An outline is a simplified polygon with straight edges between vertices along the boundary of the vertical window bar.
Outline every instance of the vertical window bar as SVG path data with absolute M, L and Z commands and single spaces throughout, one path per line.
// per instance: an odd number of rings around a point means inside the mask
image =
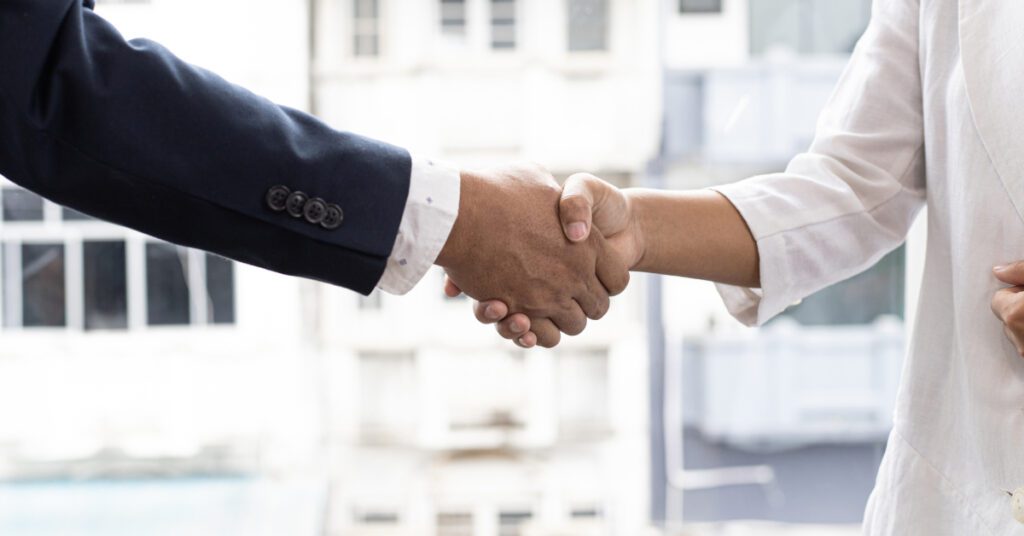
M 66 299 L 66 313 L 67 325 L 68 329 L 82 330 L 84 326 L 84 281 L 82 276 L 84 267 L 83 260 L 83 247 L 81 239 L 65 240 L 65 277 Z M 56 208 L 56 215 L 59 219 L 59 207 L 48 202 L 51 208 Z M 48 217 L 55 216 L 51 212 Z M 49 220 L 52 222 L 60 220 Z
M 205 254 L 197 250 L 187 249 L 187 277 L 190 299 L 190 308 L 191 324 L 196 325 L 206 325 L 208 321 L 208 314 L 210 303 L 206 285 L 206 269 Z
M 59 223 L 62 219 L 61 217 L 62 207 L 49 201 L 43 200 L 43 221 L 50 225 Z
M 126 241 L 126 260 L 127 300 L 128 329 L 137 329 L 145 328 L 148 303 L 146 282 L 145 239 L 141 235 L 132 235 Z
M 21 282 L 22 278 L 21 267 L 21 243 L 17 241 L 8 241 L 4 243 L 3 270 L 4 300 L 3 304 L 4 312 L 4 327 L 17 328 L 22 327 L 22 295 Z

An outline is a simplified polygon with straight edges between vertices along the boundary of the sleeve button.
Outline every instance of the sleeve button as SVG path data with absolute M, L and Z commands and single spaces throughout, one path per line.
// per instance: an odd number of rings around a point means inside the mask
M 322 219 L 319 223 L 324 229 L 331 230 L 337 229 L 341 224 L 344 218 L 344 216 L 342 208 L 336 204 L 330 204 L 326 206 L 325 213 Z
M 307 221 L 312 224 L 317 224 L 321 223 L 326 215 L 327 209 L 327 204 L 322 198 L 312 198 L 304 205 L 303 214 L 306 220 Z
M 309 199 L 309 196 L 303 192 L 299 191 L 295 191 L 288 196 L 286 202 L 286 209 L 289 215 L 296 218 L 302 217 L 305 205 Z
M 288 187 L 281 185 L 271 187 L 267 192 L 266 197 L 266 203 L 270 209 L 276 212 L 280 212 L 286 210 L 286 201 L 291 193 L 290 189 Z

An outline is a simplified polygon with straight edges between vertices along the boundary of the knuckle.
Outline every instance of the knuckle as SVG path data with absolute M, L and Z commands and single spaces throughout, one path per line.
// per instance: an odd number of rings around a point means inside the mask
M 1016 331 L 1024 325 L 1024 309 L 1014 306 L 1005 311 L 1003 315 L 1003 321 L 1007 326 Z

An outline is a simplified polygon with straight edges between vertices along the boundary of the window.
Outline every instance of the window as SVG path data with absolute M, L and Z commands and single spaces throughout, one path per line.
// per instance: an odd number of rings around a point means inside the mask
M 515 0 L 491 0 L 491 45 L 493 49 L 513 49 L 516 45 L 516 4 Z
M 684 14 L 693 13 L 722 13 L 722 0 L 679 0 L 679 12 Z
M 190 302 L 188 282 L 188 257 L 185 249 L 167 243 L 148 243 L 146 247 L 147 324 L 155 326 L 163 325 L 186 324 L 190 323 Z
M 442 35 L 461 38 L 465 37 L 467 21 L 466 0 L 440 0 L 440 20 Z
M 473 536 L 473 517 L 471 513 L 463 512 L 442 512 L 437 515 L 437 527 L 436 536 Z
M 564 436 L 592 435 L 605 432 L 608 427 L 608 364 L 607 353 L 602 351 L 561 352 L 557 358 L 557 398 L 560 433 Z
M 208 311 L 207 318 L 210 324 L 233 324 L 235 320 L 235 309 L 234 266 L 231 261 L 217 255 L 206 253 L 205 257 L 206 263 L 206 282 Z
M 750 46 L 752 55 L 759 55 L 779 50 L 800 54 L 843 54 L 851 52 L 854 45 L 866 28 L 870 17 L 871 0 L 762 0 L 750 3 Z
M 122 329 L 169 325 L 233 324 L 235 320 L 235 286 L 234 263 L 218 256 L 150 240 L 128 230 L 57 205 L 7 183 L 0 177 L 4 219 L 18 224 L 0 226 L 0 314 L 3 328 L 67 327 L 85 330 Z M 87 232 L 72 228 L 84 219 L 90 220 Z M 135 291 L 129 281 L 137 281 L 139 285 Z
M 499 352 L 488 354 L 451 354 L 444 363 L 444 392 L 447 399 L 447 415 L 450 430 L 490 428 L 511 429 L 520 428 L 525 425 L 526 396 L 527 387 L 524 355 L 520 352 Z
M 88 241 L 83 243 L 84 313 L 84 326 L 86 330 L 107 329 L 124 329 L 128 326 L 127 307 L 126 251 L 124 241 Z
M 39 221 L 43 221 L 43 199 L 37 195 L 29 191 L 18 188 L 3 188 L 1 193 L 2 195 L 3 220 L 8 222 Z
M 359 409 L 361 433 L 365 441 L 372 442 L 391 441 L 407 437 L 414 433 L 416 422 L 416 387 L 415 362 L 412 354 L 402 353 L 364 353 L 359 360 Z
M 523 536 L 525 533 L 525 524 L 529 522 L 532 518 L 532 513 L 528 511 L 503 511 L 499 513 L 499 536 Z
M 352 0 L 354 9 L 353 20 L 353 55 L 357 57 L 375 57 L 379 55 L 380 40 L 379 31 L 379 0 Z
M 66 325 L 65 304 L 65 265 L 64 246 L 60 244 L 25 244 L 21 246 L 22 316 L 22 325 L 26 327 L 60 327 Z
M 67 207 L 62 207 L 62 219 L 67 222 L 76 221 L 96 221 L 94 218 L 78 211 Z
M 570 517 L 576 520 L 599 519 L 602 517 L 601 508 L 596 506 L 580 506 L 572 509 L 570 513 Z
M 608 17 L 607 0 L 569 0 L 568 7 L 568 24 L 569 50 L 574 52 L 579 51 L 602 51 L 607 49 Z
M 850 325 L 871 323 L 881 316 L 888 315 L 900 318 L 904 317 L 905 275 L 905 247 L 900 247 L 884 257 L 873 267 L 858 275 L 813 294 L 787 310 L 780 317 L 791 318 L 804 325 Z
M 371 510 L 356 510 L 354 517 L 357 523 L 361 525 L 383 526 L 388 525 L 396 525 L 399 521 L 399 516 L 397 512 L 390 510 Z

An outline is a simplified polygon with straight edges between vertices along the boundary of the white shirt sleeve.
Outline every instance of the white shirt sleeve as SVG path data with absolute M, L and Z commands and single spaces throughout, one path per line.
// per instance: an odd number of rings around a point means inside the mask
M 761 289 L 718 285 L 718 290 L 731 314 L 747 325 L 761 324 L 804 297 L 865 270 L 902 243 L 925 199 L 924 133 L 918 49 L 918 1 L 875 1 L 869 26 L 821 116 L 811 150 L 792 159 L 785 172 L 762 176 L 714 188 L 732 202 L 744 219 L 758 245 Z
M 433 264 L 447 240 L 458 214 L 460 195 L 460 175 L 458 169 L 438 162 L 414 156 L 408 197 L 396 240 L 383 275 L 378 284 L 379 289 L 392 294 L 405 294 L 419 282 Z

